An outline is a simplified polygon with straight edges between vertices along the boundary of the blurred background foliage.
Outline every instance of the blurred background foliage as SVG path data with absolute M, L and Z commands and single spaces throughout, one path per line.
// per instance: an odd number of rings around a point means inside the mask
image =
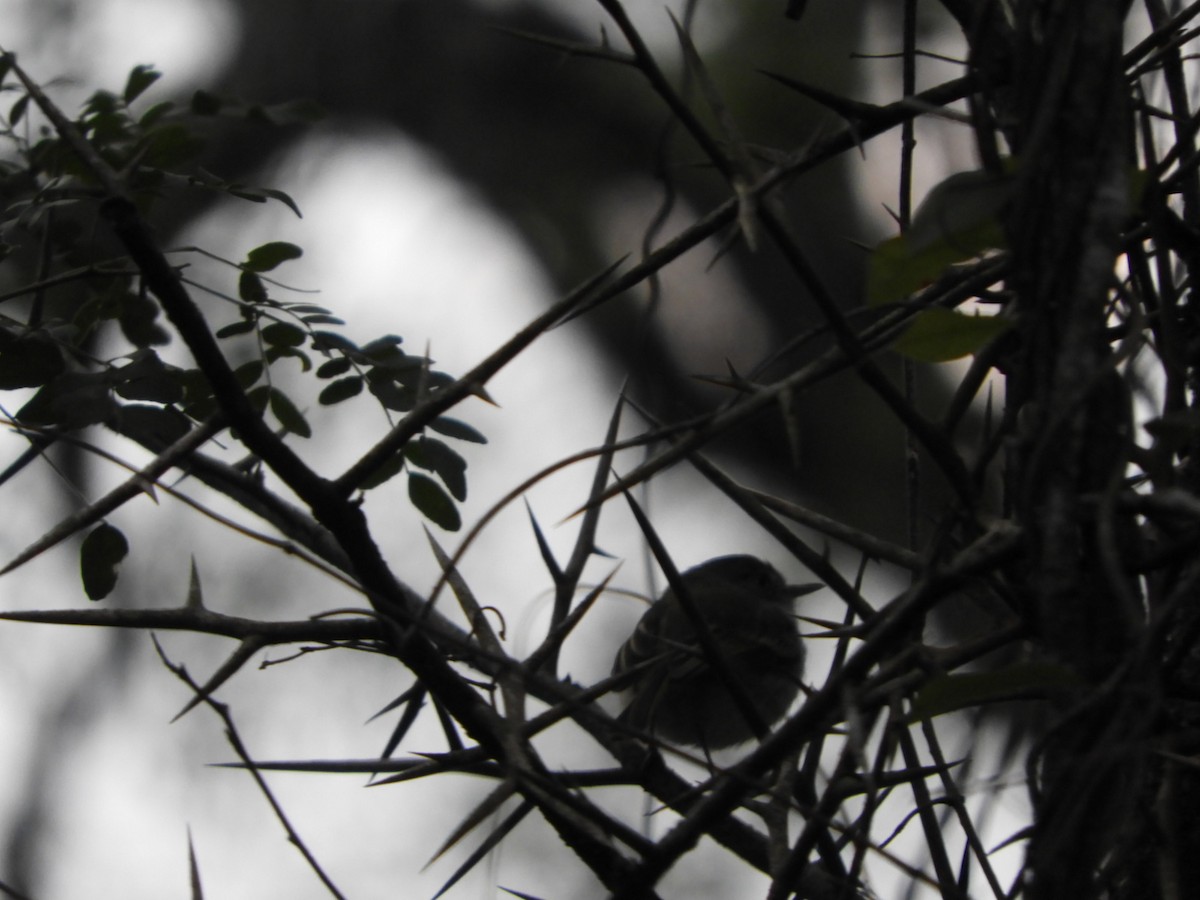
M 595 39 L 600 16 L 589 4 L 398 0 L 348 3 L 251 0 L 236 5 L 235 46 L 213 90 L 271 103 L 303 96 L 325 108 L 329 129 L 396 128 L 420 143 L 481 194 L 519 232 L 563 292 L 635 248 L 634 241 L 663 199 L 664 186 L 646 174 L 663 168 L 677 191 L 676 211 L 705 212 L 725 198 L 725 186 L 631 70 L 528 43 L 511 35 L 514 30 L 582 41 Z M 633 396 L 664 421 L 682 418 L 710 405 L 720 392 L 693 376 L 725 376 L 727 355 L 743 374 L 818 318 L 795 279 L 770 248 L 754 254 L 740 243 L 681 264 L 663 279 L 660 316 L 647 321 L 643 289 L 578 323 L 630 379 Z M 837 116 L 766 77 L 772 71 L 851 98 L 895 97 L 895 64 L 851 59 L 867 40 L 866 25 L 894 27 L 890 2 L 813 3 L 801 23 L 782 19 L 778 1 L 702 4 L 698 32 L 707 63 L 747 141 L 774 152 L 789 152 L 844 124 Z M 874 533 L 902 538 L 901 428 L 854 379 L 845 376 L 799 398 L 803 464 L 792 467 L 774 415 L 755 424 L 763 439 L 736 438 L 724 447 L 813 505 Z M 859 172 L 844 161 L 828 164 L 791 185 L 782 195 L 826 285 L 849 308 L 861 305 L 865 251 L 883 234 L 879 215 L 864 214 L 865 205 L 893 202 L 888 194 L 864 200 Z M 211 168 L 229 179 L 266 184 L 289 136 L 234 129 L 212 143 Z M 662 35 L 665 62 L 680 60 L 658 6 L 648 3 L 629 6 Z M 828 346 L 820 339 L 772 364 L 771 375 L 797 367 Z M 704 278 L 701 267 L 709 261 L 721 277 Z M 926 42 L 944 21 L 926 21 Z M 195 211 L 180 209 L 181 226 Z M 939 504 L 936 488 L 926 499 Z

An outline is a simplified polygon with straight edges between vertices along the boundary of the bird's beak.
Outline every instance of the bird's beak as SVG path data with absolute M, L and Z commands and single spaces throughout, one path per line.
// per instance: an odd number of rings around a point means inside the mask
M 809 584 L 786 585 L 784 589 L 785 596 L 792 598 L 803 596 L 821 589 L 826 586 L 821 583 L 807 583 Z

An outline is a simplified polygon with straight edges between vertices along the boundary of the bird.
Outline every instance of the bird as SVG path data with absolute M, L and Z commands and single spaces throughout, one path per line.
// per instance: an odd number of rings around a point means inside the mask
M 799 691 L 805 653 L 792 608 L 793 599 L 821 588 L 820 584 L 788 585 L 775 567 L 751 555 L 733 555 L 714 558 L 681 573 L 682 586 L 694 610 L 703 618 L 721 661 L 714 663 L 690 616 L 672 588 L 667 588 L 657 602 L 652 603 L 614 658 L 613 676 L 628 676 L 629 704 L 619 717 L 626 725 L 680 747 L 701 747 L 705 752 L 724 749 L 752 740 L 786 713 Z M 730 691 L 720 669 L 737 682 L 740 698 Z

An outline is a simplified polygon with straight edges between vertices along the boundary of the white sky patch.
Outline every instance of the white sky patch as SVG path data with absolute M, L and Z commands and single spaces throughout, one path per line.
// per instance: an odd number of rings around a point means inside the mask
M 75 17 L 68 28 L 45 29 L 36 16 L 27 16 L 28 0 L 0 0 L 0 17 L 5 23 L 4 48 L 18 52 L 20 61 L 33 77 L 44 83 L 60 77 L 70 80 L 83 96 L 99 88 L 120 90 L 130 69 L 137 64 L 154 64 L 169 77 L 173 86 L 202 84 L 219 73 L 235 49 L 237 18 L 233 5 L 225 0 L 90 0 L 75 6 Z

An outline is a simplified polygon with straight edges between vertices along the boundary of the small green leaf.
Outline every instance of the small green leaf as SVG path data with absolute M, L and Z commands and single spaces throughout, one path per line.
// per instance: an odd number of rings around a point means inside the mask
M 120 300 L 120 311 L 118 315 L 118 322 L 123 334 L 135 347 L 145 347 L 169 343 L 170 335 L 157 322 L 160 312 L 158 304 L 149 296 L 138 294 L 127 294 Z
M 380 486 L 402 471 L 405 459 L 403 452 L 394 455 L 387 461 L 373 471 L 358 487 L 364 491 Z
M 241 299 L 250 303 L 257 304 L 263 303 L 267 298 L 267 291 L 261 279 L 251 271 L 243 270 L 239 277 L 238 292 Z
M 154 128 L 147 136 L 144 144 L 145 150 L 140 163 L 151 168 L 166 169 L 176 167 L 195 158 L 204 147 L 204 141 L 187 126 L 181 123 L 168 123 Z
M 143 64 L 134 67 L 129 74 L 123 94 L 124 101 L 127 105 L 132 102 L 161 77 L 161 72 L 156 70 L 150 65 Z
M 331 383 L 320 393 L 318 400 L 321 405 L 333 405 L 353 397 L 361 393 L 363 386 L 363 379 L 357 375 L 339 379 Z
M 128 553 L 128 542 L 120 530 L 106 523 L 102 523 L 85 537 L 81 546 L 80 557 L 81 576 L 86 594 L 93 601 L 102 600 L 111 592 L 117 581 L 117 568 Z
M 144 128 L 149 128 L 154 125 L 160 120 L 172 111 L 175 107 L 175 103 L 171 101 L 162 101 L 149 107 L 141 116 L 137 123 Z
M 295 347 L 302 345 L 308 339 L 305 331 L 296 325 L 285 322 L 273 322 L 262 329 L 262 337 L 268 345 Z
M 15 127 L 23 117 L 27 109 L 30 99 L 29 94 L 24 94 L 11 107 L 9 115 L 10 126 Z
M 249 388 L 258 382 L 264 371 L 264 365 L 262 361 L 258 359 L 254 359 L 248 361 L 237 367 L 234 371 L 235 376 L 241 386 L 245 389 Z
M 465 476 L 466 462 L 454 451 L 444 443 L 435 439 L 421 437 L 411 442 L 405 449 L 406 455 L 412 464 L 434 472 L 439 476 L 454 498 L 460 502 L 466 499 L 467 488 Z
M 327 331 L 315 331 L 312 335 L 312 345 L 315 350 L 327 352 L 337 350 L 346 353 L 358 353 L 358 347 L 354 342 L 339 333 Z
M 285 357 L 295 359 L 300 363 L 303 372 L 308 372 L 312 367 L 311 361 L 307 354 L 295 347 L 274 345 L 267 348 L 265 352 L 265 358 L 268 363 L 273 363 L 277 360 Z
M 867 303 L 872 307 L 901 300 L 905 297 L 932 284 L 952 265 L 968 260 L 990 249 L 1004 246 L 1003 235 L 998 222 L 986 222 L 970 232 L 959 233 L 951 240 L 938 241 L 916 249 L 904 234 L 882 242 L 872 251 L 868 265 L 867 282 Z
M 408 368 L 420 365 L 420 359 L 408 356 L 400 347 L 402 340 L 398 335 L 387 335 L 369 342 L 362 347 L 361 351 L 372 364 L 387 368 Z
M 298 246 L 289 242 L 276 241 L 261 245 L 249 252 L 243 266 L 255 272 L 266 272 L 272 270 L 282 263 L 302 256 L 303 250 Z
M 344 374 L 350 370 L 352 365 L 351 361 L 345 357 L 340 357 L 329 360 L 318 367 L 315 374 L 318 378 L 325 379 L 332 378 Z
M 264 411 L 268 405 L 272 388 L 266 384 L 262 384 L 255 387 L 247 392 L 247 398 L 251 405 L 260 413 Z
M 369 387 L 371 394 L 377 398 L 384 408 L 399 412 L 407 412 L 415 406 L 416 400 L 416 393 L 415 386 L 409 386 L 399 385 L 390 378 L 382 377 L 374 377 L 382 370 L 372 369 L 369 374 Z
M 969 316 L 939 307 L 933 307 L 919 313 L 912 324 L 892 346 L 905 356 L 920 362 L 944 362 L 975 353 L 991 340 L 1011 326 L 1012 320 L 989 316 Z
M 216 331 L 216 338 L 222 339 L 248 333 L 254 330 L 256 323 L 253 319 L 245 319 L 222 327 Z
M 1008 173 L 997 174 L 983 170 L 973 170 L 953 174 L 934 186 L 917 208 L 906 236 L 913 251 L 920 252 L 927 247 L 942 243 L 954 244 L 956 237 L 977 233 L 981 226 L 997 224 L 1012 195 L 1013 176 Z M 960 245 L 965 259 L 978 251 L 971 243 Z
M 931 190 L 914 215 L 912 225 L 905 234 L 881 242 L 870 255 L 867 279 L 867 303 L 872 306 L 898 301 L 934 282 L 949 267 L 1006 245 L 1000 218 L 1011 196 L 1011 175 L 996 175 L 983 171 L 968 171 L 950 176 Z
M 227 185 L 223 188 L 234 196 L 255 203 L 266 203 L 267 199 L 277 200 L 296 214 L 296 218 L 304 218 L 297 203 L 286 194 L 271 187 L 249 187 L 245 185 Z
M 270 394 L 270 407 L 273 414 L 283 427 L 287 431 L 303 438 L 308 438 L 312 436 L 312 429 L 300 411 L 286 395 L 277 389 L 272 388 Z
M 434 420 L 430 425 L 431 430 L 452 438 L 480 444 L 487 444 L 487 438 L 480 432 L 465 423 L 451 417 L 441 417 Z
M 448 531 L 457 531 L 461 526 L 461 518 L 453 502 L 443 489 L 432 479 L 419 473 L 410 473 L 408 485 L 409 497 L 415 508 L 433 523 Z
M 425 389 L 428 394 L 446 387 L 454 383 L 456 379 L 447 373 L 432 370 L 425 373 Z M 486 397 L 486 392 L 483 393 L 480 397 Z
M 373 339 L 361 347 L 363 353 L 370 355 L 380 351 L 385 351 L 389 348 L 397 346 L 403 342 L 402 337 L 393 334 L 389 334 Z
M 92 94 L 84 104 L 85 120 L 89 122 L 96 117 L 110 115 L 121 111 L 121 106 L 116 95 L 107 90 L 99 89 Z

